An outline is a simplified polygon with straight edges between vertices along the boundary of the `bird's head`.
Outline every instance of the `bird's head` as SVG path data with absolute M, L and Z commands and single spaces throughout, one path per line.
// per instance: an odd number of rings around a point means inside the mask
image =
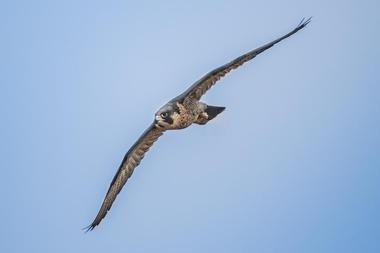
M 175 128 L 175 124 L 179 115 L 178 108 L 176 105 L 170 103 L 165 105 L 160 109 L 160 110 L 155 113 L 155 125 L 160 128 L 167 129 L 173 129 Z

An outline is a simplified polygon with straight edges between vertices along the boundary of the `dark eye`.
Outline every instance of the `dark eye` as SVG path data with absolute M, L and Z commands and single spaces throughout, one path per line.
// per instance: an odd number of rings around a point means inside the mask
M 163 114 L 162 112 L 160 116 L 163 118 L 167 118 L 169 115 L 169 113 L 167 112 L 163 112 Z

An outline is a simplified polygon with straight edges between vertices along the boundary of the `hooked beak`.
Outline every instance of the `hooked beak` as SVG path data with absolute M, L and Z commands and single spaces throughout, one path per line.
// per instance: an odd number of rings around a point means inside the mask
M 163 129 L 162 122 L 163 124 L 162 118 L 158 115 L 156 116 L 155 117 L 155 126 L 160 129 Z
M 164 129 L 163 130 L 167 128 L 170 125 L 167 122 L 163 121 L 162 117 L 160 116 L 155 116 L 155 126 L 160 129 Z

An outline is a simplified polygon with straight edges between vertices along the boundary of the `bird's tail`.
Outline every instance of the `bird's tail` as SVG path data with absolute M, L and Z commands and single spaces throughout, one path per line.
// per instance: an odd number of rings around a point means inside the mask
M 208 117 L 208 121 L 212 120 L 214 118 L 219 114 L 225 110 L 225 107 L 211 106 L 209 104 L 205 110 L 206 114 L 207 112 Z

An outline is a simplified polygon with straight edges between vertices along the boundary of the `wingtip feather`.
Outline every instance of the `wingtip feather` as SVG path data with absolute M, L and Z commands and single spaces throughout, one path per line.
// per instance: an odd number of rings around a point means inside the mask
M 311 21 L 312 19 L 312 15 L 311 17 L 307 18 L 309 19 L 303 18 L 302 19 L 298 25 L 296 29 L 301 29 L 308 25 Z
M 81 229 L 85 232 L 83 233 L 87 233 L 93 230 L 94 229 L 96 225 L 92 224 L 90 224 L 90 225 L 83 228 Z

